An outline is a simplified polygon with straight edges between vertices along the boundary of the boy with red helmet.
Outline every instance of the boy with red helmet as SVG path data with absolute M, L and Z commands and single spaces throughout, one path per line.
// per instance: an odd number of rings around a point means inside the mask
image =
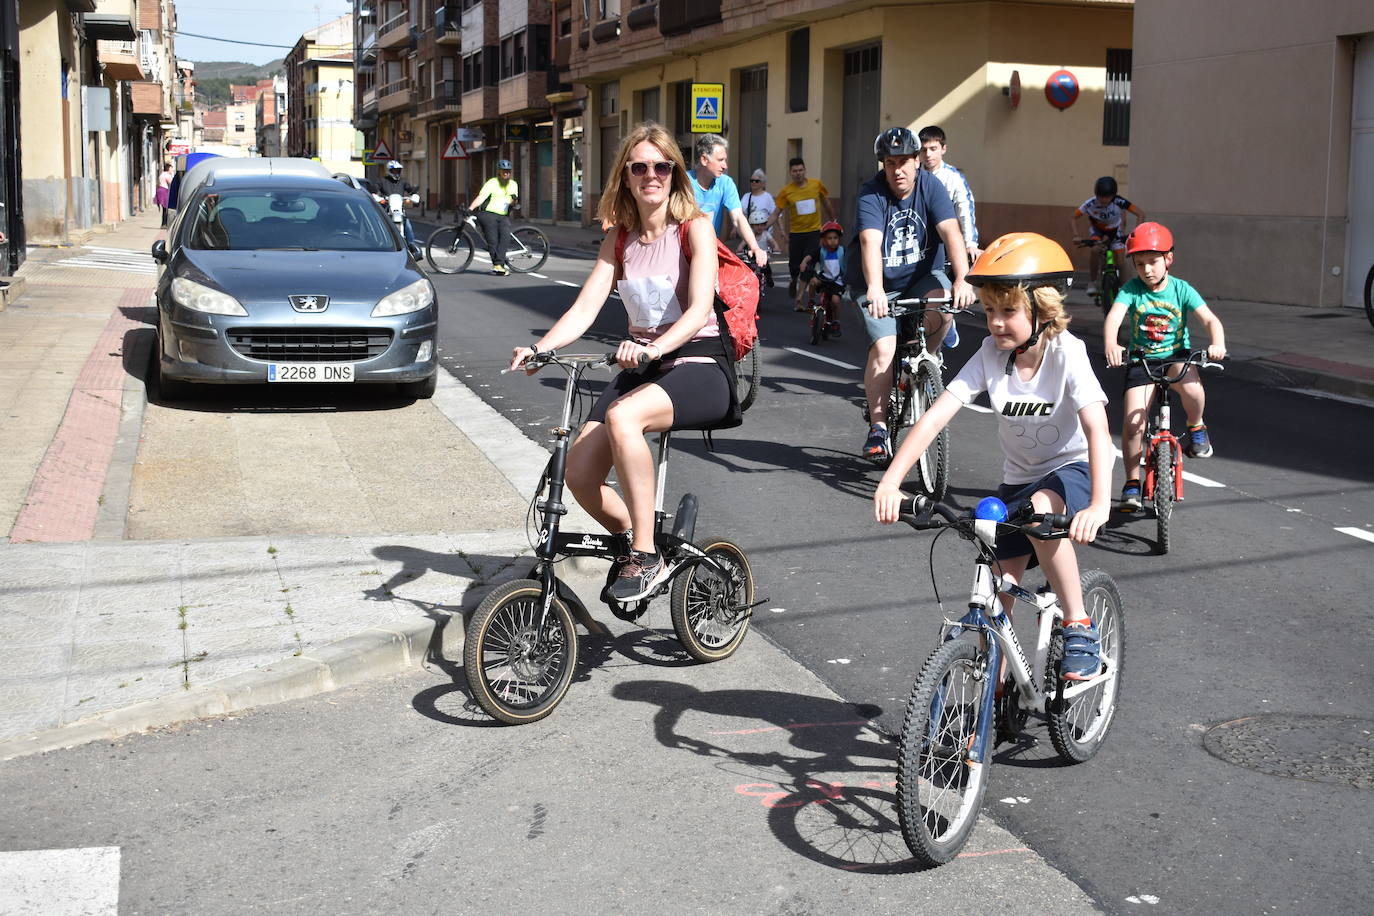
M 1092 542 L 1110 513 L 1112 452 L 1105 408 L 1107 398 L 1090 365 L 1085 344 L 1065 329 L 1070 319 L 1064 307 L 1064 292 L 1074 268 L 1066 252 L 1056 242 L 1035 233 L 1020 232 L 1002 236 L 983 251 L 966 276 L 979 289 L 990 335 L 918 421 L 898 449 L 874 494 L 876 520 L 887 525 L 895 521 L 906 499 L 900 488 L 908 471 L 957 411 L 985 391 L 998 421 L 998 436 L 1004 456 L 1003 481 L 997 493 L 1013 514 L 1027 502 L 1037 511 L 1070 515 L 1070 539 L 1031 540 L 1022 535 L 999 538 L 995 550 L 1002 580 L 1019 583 L 1026 569 L 1038 562 L 1061 601 L 1065 652 L 1059 675 L 1068 680 L 1087 680 L 1101 672 L 1100 637 L 1084 605 L 1078 565 L 1072 542 Z
M 1169 273 L 1174 259 L 1174 242 L 1170 231 L 1160 223 L 1148 222 L 1139 224 L 1127 239 L 1126 248 L 1138 275 L 1123 286 L 1106 317 L 1103 330 L 1105 355 L 1109 366 L 1122 366 L 1127 348 L 1118 343 L 1118 330 L 1128 320 L 1129 349 L 1144 351 L 1145 359 L 1153 364 L 1184 358 L 1190 351 L 1188 318 L 1195 315 L 1209 334 L 1208 359 L 1219 361 L 1226 356 L 1225 337 L 1221 322 L 1191 285 Z M 1139 474 L 1145 420 L 1154 389 L 1144 368 L 1136 364 L 1126 369 L 1122 450 L 1127 477 L 1119 506 L 1122 511 L 1136 511 L 1141 505 Z M 1213 450 L 1204 420 L 1205 395 L 1197 368 L 1190 366 L 1176 385 L 1188 418 L 1188 434 L 1184 441 L 1184 452 L 1194 458 L 1211 457 Z
M 840 297 L 844 290 L 844 269 L 845 249 L 841 244 L 842 226 L 832 219 L 821 227 L 820 242 L 805 255 L 799 266 L 799 276 L 806 282 L 795 301 L 794 310 L 799 311 L 808 311 L 804 303 L 809 295 L 824 293 L 829 335 L 840 336 L 841 330 L 838 317 Z

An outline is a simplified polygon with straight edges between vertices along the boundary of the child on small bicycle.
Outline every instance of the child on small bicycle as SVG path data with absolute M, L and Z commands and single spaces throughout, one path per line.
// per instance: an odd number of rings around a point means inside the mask
M 838 222 L 831 220 L 822 226 L 819 244 L 805 255 L 799 266 L 799 273 L 806 282 L 795 304 L 795 311 L 808 311 L 804 304 L 811 296 L 824 295 L 829 335 L 839 337 L 841 332 L 838 317 L 838 311 L 844 289 L 844 268 L 845 248 L 841 245 L 842 227 Z
M 1087 239 L 1101 242 L 1118 252 L 1118 265 L 1125 279 L 1127 266 L 1119 254 L 1124 249 L 1126 236 L 1123 214 L 1130 213 L 1136 217 L 1137 226 L 1146 219 L 1145 213 L 1128 200 L 1118 195 L 1118 183 L 1112 176 L 1102 176 L 1095 182 L 1094 195 L 1076 208 L 1071 219 L 1073 237 L 1076 244 Z M 1103 255 L 1096 245 L 1090 252 L 1090 278 L 1086 293 L 1090 297 L 1097 293 L 1096 284 L 1101 272 Z M 1085 238 L 1082 229 L 1084 218 L 1088 221 L 1090 233 Z
M 1151 366 L 1187 357 L 1190 350 L 1188 318 L 1195 315 L 1209 334 L 1208 358 L 1219 362 L 1226 354 L 1224 330 L 1219 319 L 1191 285 L 1170 274 L 1174 245 L 1171 233 L 1162 224 L 1149 222 L 1138 225 L 1125 244 L 1139 275 L 1123 286 L 1105 319 L 1103 330 L 1105 355 L 1109 367 L 1122 366 L 1127 349 L 1118 343 L 1118 332 L 1123 322 L 1129 320 L 1129 349 L 1142 351 Z M 1138 475 L 1143 447 L 1143 432 L 1154 388 L 1144 367 L 1134 363 L 1126 368 L 1122 449 L 1127 477 L 1118 508 L 1128 512 L 1141 508 L 1141 489 Z M 1183 445 L 1186 455 L 1196 458 L 1211 457 L 1213 449 L 1204 419 L 1205 395 L 1197 368 L 1191 365 L 1175 384 L 1187 415 L 1188 432 Z
M 998 418 L 998 434 L 1004 457 L 1003 481 L 997 492 L 1012 514 L 1029 502 L 1035 512 L 1071 515 L 1070 539 L 1032 540 L 1020 534 L 1000 537 L 995 550 L 1003 580 L 1019 583 L 1028 567 L 1042 565 L 1062 607 L 1065 650 L 1060 676 L 1070 680 L 1089 680 L 1101 671 L 1100 637 L 1084 606 L 1077 559 L 1072 542 L 1090 543 L 1109 516 L 1113 456 L 1105 409 L 1107 398 L 1089 363 L 1084 342 L 1065 331 L 1069 318 L 1064 308 L 1064 286 L 1074 271 L 1070 258 L 1058 244 L 1039 234 L 1024 232 L 1002 236 L 986 249 L 969 271 L 968 281 L 979 288 L 990 335 L 918 422 L 898 450 L 875 491 L 875 518 L 883 524 L 895 522 L 906 499 L 900 488 L 910 468 L 960 408 L 985 391 Z M 1002 595 L 1008 612 L 1013 600 Z

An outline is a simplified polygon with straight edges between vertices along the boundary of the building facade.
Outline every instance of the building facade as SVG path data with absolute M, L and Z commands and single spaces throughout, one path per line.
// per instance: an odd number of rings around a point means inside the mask
M 285 120 L 287 129 L 283 144 L 287 156 L 318 157 L 332 170 L 359 173 L 362 165 L 353 158 L 356 147 L 353 118 L 354 98 L 354 15 L 349 13 L 302 35 L 285 59 L 287 112 Z
M 1138 8 L 1135 29 L 1134 187 L 1143 207 L 1173 230 L 1178 248 L 1177 270 L 1211 297 L 1328 307 L 1363 304 L 1363 285 L 1374 266 L 1374 4 L 1319 0 L 1297 6 L 1268 0 L 1220 0 L 1200 6 L 1181 0 L 1156 0 Z

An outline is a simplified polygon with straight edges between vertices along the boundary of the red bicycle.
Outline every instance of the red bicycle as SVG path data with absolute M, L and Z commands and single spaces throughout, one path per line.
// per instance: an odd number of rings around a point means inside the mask
M 1131 364 L 1142 366 L 1155 389 L 1151 397 L 1144 431 L 1145 447 L 1142 453 L 1142 497 L 1144 502 L 1153 506 L 1157 522 L 1157 552 L 1162 555 L 1170 550 L 1170 527 L 1173 505 L 1183 500 L 1183 447 L 1171 429 L 1170 388 L 1185 376 L 1189 367 L 1225 369 L 1221 364 L 1208 360 L 1205 348 L 1193 351 L 1184 359 L 1147 361 L 1140 350 L 1130 351 Z M 1175 366 L 1182 367 L 1175 373 L 1171 373 Z

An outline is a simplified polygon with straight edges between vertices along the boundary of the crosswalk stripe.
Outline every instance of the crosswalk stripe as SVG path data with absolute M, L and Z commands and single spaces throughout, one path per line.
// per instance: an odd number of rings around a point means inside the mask
M 1335 531 L 1345 534 L 1370 542 L 1374 542 L 1374 533 L 1361 528 L 1351 527 L 1336 527 Z
M 845 362 L 793 347 L 785 346 L 782 349 L 795 354 L 851 370 L 860 371 L 862 367 L 850 364 Z
M 3 891 L 0 910 L 6 916 L 55 916 L 59 914 L 80 914 L 84 916 L 117 916 L 119 895 L 120 847 L 89 847 L 83 848 L 0 852 L 0 887 Z

